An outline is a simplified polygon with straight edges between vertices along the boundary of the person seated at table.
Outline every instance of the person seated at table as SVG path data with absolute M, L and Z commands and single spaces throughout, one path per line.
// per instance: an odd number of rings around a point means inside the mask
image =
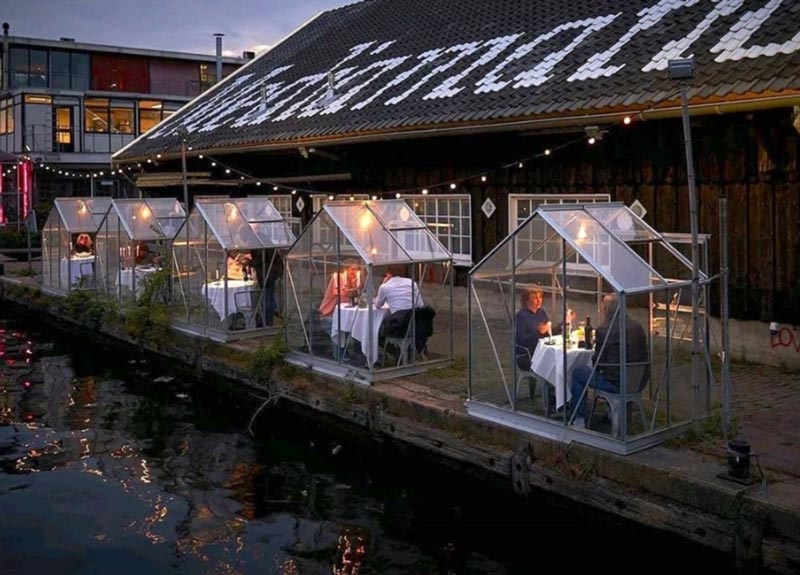
M 416 313 L 414 337 L 416 351 L 420 353 L 425 349 L 428 337 L 432 334 L 432 321 L 435 311 L 429 306 L 425 306 L 418 284 L 407 276 L 405 266 L 397 265 L 392 265 L 387 268 L 383 282 L 378 288 L 374 306 L 378 308 L 389 305 L 390 315 L 382 322 L 379 332 L 379 338 L 392 337 L 407 338 L 413 309 L 426 309 L 424 313 Z
M 250 271 L 251 257 L 250 253 L 238 252 L 230 252 L 227 259 L 226 268 L 226 274 L 228 279 L 243 280 L 248 280 L 251 275 Z
M 89 254 L 93 254 L 93 242 L 89 234 L 85 233 L 81 233 L 77 235 L 74 245 L 74 253 L 82 255 Z
M 523 291 L 520 297 L 520 308 L 515 317 L 516 332 L 515 337 L 515 346 L 517 366 L 522 370 L 529 371 L 531 366 L 531 359 L 541 337 L 547 335 L 551 326 L 546 311 L 541 307 L 543 300 L 543 293 L 541 289 L 528 289 Z
M 135 245 L 135 265 L 140 266 L 158 266 L 161 262 L 161 258 L 157 252 L 151 250 L 147 243 L 140 242 Z
M 320 330 L 327 334 L 331 333 L 333 322 L 333 314 L 337 306 L 348 302 L 352 290 L 357 290 L 361 288 L 361 275 L 358 269 L 359 261 L 348 259 L 343 262 L 345 269 L 340 272 L 334 272 L 329 281 L 318 309 L 320 316 Z M 334 357 L 338 360 L 342 352 L 338 345 L 334 345 Z
M 597 365 L 591 381 L 592 366 L 578 366 L 572 373 L 570 410 L 575 414 L 573 422 L 577 427 L 585 427 L 586 395 L 584 391 L 588 382 L 588 387 L 614 393 L 619 392 L 620 378 L 620 361 L 620 349 L 619 316 L 617 312 L 617 299 L 615 294 L 608 294 L 602 298 L 600 308 L 601 325 L 595 329 L 595 345 L 592 363 Z M 646 335 L 644 329 L 640 323 L 626 314 L 626 362 L 637 363 L 648 361 L 648 348 Z M 627 382 L 628 386 L 637 386 L 640 382 Z
M 275 295 L 276 282 L 284 275 L 284 262 L 278 250 L 268 250 L 263 254 L 258 251 L 249 253 L 251 257 L 250 266 L 253 272 L 253 278 L 261 288 L 259 296 L 262 320 L 265 326 L 273 325 L 278 306 Z M 258 301 L 253 304 L 258 305 Z

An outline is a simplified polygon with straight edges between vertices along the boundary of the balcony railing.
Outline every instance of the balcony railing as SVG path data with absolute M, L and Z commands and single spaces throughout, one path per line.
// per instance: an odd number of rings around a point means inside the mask
M 22 147 L 27 146 L 31 154 L 56 153 L 101 153 L 108 154 L 116 152 L 135 138 L 135 134 L 114 132 L 108 133 L 87 133 L 75 126 L 68 128 L 57 128 L 48 125 L 34 124 L 25 127 Z M 12 153 L 22 153 L 23 149 L 18 150 L 5 150 Z

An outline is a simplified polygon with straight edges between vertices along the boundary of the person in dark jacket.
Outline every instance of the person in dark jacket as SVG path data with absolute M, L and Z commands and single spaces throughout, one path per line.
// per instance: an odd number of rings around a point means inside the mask
M 252 252 L 250 264 L 258 284 L 261 288 L 260 298 L 264 325 L 269 326 L 273 325 L 278 306 L 275 293 L 277 281 L 284 275 L 284 262 L 279 252 L 274 250 L 266 250 L 263 254 L 259 251 Z
M 587 386 L 609 392 L 619 392 L 621 366 L 620 365 L 620 337 L 616 295 L 610 294 L 603 297 L 600 310 L 602 323 L 596 330 L 593 363 L 598 365 L 591 380 L 592 366 L 579 366 L 574 370 L 571 385 L 571 409 L 576 412 L 574 420 L 575 426 L 585 427 L 586 398 L 583 390 Z M 646 333 L 639 322 L 626 315 L 626 363 L 638 363 L 648 361 L 649 354 Z M 638 385 L 640 382 L 628 382 L 628 386 Z
M 515 343 L 517 366 L 523 370 L 530 370 L 532 357 L 535 349 L 539 342 L 540 338 L 548 334 L 549 324 L 548 316 L 545 310 L 541 308 L 543 300 L 543 292 L 539 289 L 529 289 L 523 291 L 520 298 L 520 308 L 515 317 Z

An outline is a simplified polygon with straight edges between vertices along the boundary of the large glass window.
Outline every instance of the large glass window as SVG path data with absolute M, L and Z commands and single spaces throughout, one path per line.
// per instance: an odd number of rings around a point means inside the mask
M 108 133 L 110 124 L 109 119 L 109 99 L 93 98 L 87 98 L 84 103 L 84 128 L 87 133 Z
M 70 89 L 70 56 L 69 52 L 51 51 L 51 64 L 50 68 L 51 74 L 51 87 L 59 89 Z
M 452 254 L 456 265 L 472 265 L 471 202 L 469 194 L 454 194 L 450 195 L 413 195 L 403 196 L 406 202 L 441 242 Z
M 132 107 L 125 107 L 117 104 L 112 106 L 110 110 L 111 126 L 111 133 L 128 134 L 134 134 L 134 111 Z
M 202 92 L 206 90 L 214 85 L 216 80 L 216 73 L 215 66 L 208 64 L 202 63 L 204 64 L 200 64 L 199 70 L 200 82 L 200 91 Z
M 19 87 L 24 87 L 28 86 L 29 65 L 29 52 L 27 48 L 21 48 L 13 47 L 9 51 L 10 84 L 12 88 Z
M 29 76 L 28 85 L 32 87 L 48 87 L 48 69 L 47 52 L 43 50 L 30 49 L 29 54 Z
M 150 129 L 160 122 L 163 118 L 163 103 L 159 101 L 139 101 L 139 134 L 143 133 Z
M 0 134 L 13 133 L 14 131 L 14 114 L 13 99 L 8 99 L 0 101 Z
M 72 53 L 70 58 L 71 66 L 71 78 L 70 80 L 71 88 L 75 90 L 86 91 L 90 89 L 90 62 L 89 55 L 84 53 Z

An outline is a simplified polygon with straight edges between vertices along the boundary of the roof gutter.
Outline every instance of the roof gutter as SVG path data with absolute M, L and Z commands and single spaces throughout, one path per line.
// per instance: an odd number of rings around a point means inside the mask
M 344 145 L 426 137 L 469 135 L 527 130 L 541 130 L 557 128 L 582 128 L 589 126 L 619 123 L 627 116 L 633 116 L 641 121 L 677 118 L 681 116 L 681 108 L 679 104 L 669 106 L 640 110 L 622 109 L 603 113 L 505 121 L 494 121 L 464 125 L 404 129 L 400 131 L 373 132 L 357 135 L 327 136 L 274 143 L 265 143 L 219 148 L 195 149 L 194 154 L 208 154 L 225 155 L 246 152 L 287 150 L 309 145 Z M 718 115 L 800 106 L 800 92 L 788 94 L 761 97 L 744 100 L 696 103 L 688 107 L 691 116 Z M 162 157 L 170 159 L 178 158 L 180 153 L 162 153 Z M 149 156 L 127 158 L 119 163 L 138 161 Z

